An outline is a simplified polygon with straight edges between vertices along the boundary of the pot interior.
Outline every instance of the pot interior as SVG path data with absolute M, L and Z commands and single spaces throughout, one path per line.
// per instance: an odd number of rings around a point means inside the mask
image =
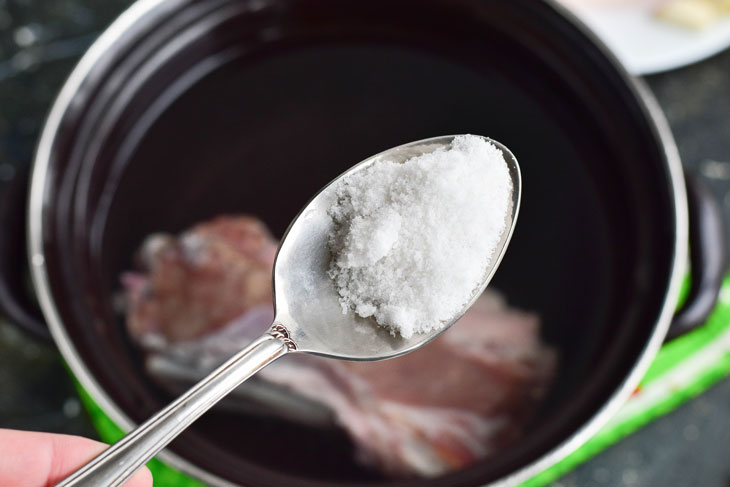
M 94 68 L 54 141 L 43 221 L 49 277 L 57 307 L 80 357 L 113 402 L 131 419 L 141 422 L 172 399 L 145 374 L 140 355 L 127 337 L 113 304 L 120 272 L 132 268 L 132 256 L 146 235 L 157 231 L 178 232 L 192 224 L 223 213 L 249 213 L 261 217 L 278 237 L 310 196 L 346 168 L 372 154 L 408 141 L 445 134 L 471 133 L 489 136 L 509 146 L 521 164 L 524 188 L 521 214 L 510 248 L 492 284 L 516 307 L 540 313 L 545 340 L 560 352 L 558 376 L 546 402 L 521 441 L 482 462 L 441 479 L 392 481 L 354 462 L 352 445 L 340 430 L 316 430 L 280 420 L 234 415 L 217 409 L 204 416 L 171 445 L 176 454 L 215 475 L 245 485 L 410 484 L 478 485 L 501 477 L 541 457 L 586 423 L 617 389 L 636 362 L 655 327 L 669 280 L 675 243 L 674 206 L 664 154 L 651 125 L 624 79 L 597 47 L 547 3 L 529 0 L 497 1 L 366 2 L 345 6 L 339 2 L 278 0 L 259 4 L 232 1 L 164 2 L 126 33 Z

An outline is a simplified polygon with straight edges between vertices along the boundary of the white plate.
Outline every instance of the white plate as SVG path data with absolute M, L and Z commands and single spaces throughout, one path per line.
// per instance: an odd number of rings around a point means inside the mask
M 572 6 L 571 10 L 599 35 L 632 74 L 647 74 L 670 70 L 699 61 L 730 47 L 730 15 L 701 31 L 695 31 L 668 23 L 655 18 L 650 6 L 643 2 L 614 6 Z

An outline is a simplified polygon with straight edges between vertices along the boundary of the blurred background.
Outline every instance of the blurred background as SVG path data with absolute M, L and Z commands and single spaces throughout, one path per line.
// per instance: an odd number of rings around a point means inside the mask
M 642 76 L 658 100 L 672 128 L 684 165 L 699 172 L 720 199 L 726 218 L 730 222 L 730 49 L 730 23 L 702 2 L 679 2 L 658 13 L 640 2 L 595 2 L 572 0 L 571 7 L 604 38 L 631 71 Z M 39 132 L 56 93 L 83 52 L 105 28 L 130 2 L 123 0 L 0 0 L 0 188 L 30 163 Z M 730 463 L 726 462 L 730 436 L 730 379 L 723 379 L 705 392 L 600 453 L 553 484 L 561 487 L 681 485 L 730 486 Z M 67 370 L 55 347 L 24 334 L 5 321 L 0 321 L 0 427 L 67 433 L 96 437 L 95 431 L 81 404 Z

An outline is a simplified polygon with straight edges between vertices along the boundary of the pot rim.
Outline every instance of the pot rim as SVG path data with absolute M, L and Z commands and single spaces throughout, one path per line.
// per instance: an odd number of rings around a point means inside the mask
M 483 487 L 508 487 L 525 481 L 557 463 L 591 438 L 617 411 L 629 397 L 643 376 L 660 347 L 669 327 L 686 268 L 688 247 L 688 212 L 686 191 L 680 157 L 668 124 L 661 109 L 646 85 L 639 79 L 630 75 L 600 39 L 573 14 L 555 0 L 547 0 L 548 4 L 588 37 L 611 63 L 632 93 L 649 125 L 654 138 L 662 146 L 669 173 L 669 182 L 674 199 L 675 231 L 674 253 L 669 283 L 652 336 L 647 342 L 633 368 L 602 408 L 563 442 L 534 461 Z M 109 418 L 125 432 L 133 430 L 138 424 L 130 419 L 105 392 L 81 358 L 62 321 L 52 295 L 43 247 L 43 219 L 44 197 L 51 151 L 62 120 L 74 97 L 95 64 L 115 45 L 118 40 L 144 16 L 171 0 L 137 0 L 118 17 L 87 50 L 70 75 L 53 104 L 40 137 L 32 167 L 27 218 L 27 239 L 32 281 L 42 310 L 55 343 L 78 381 Z M 208 484 L 220 487 L 232 487 L 236 484 L 200 468 L 166 448 L 156 456 L 165 463 Z M 185 0 L 172 0 L 181 3 Z

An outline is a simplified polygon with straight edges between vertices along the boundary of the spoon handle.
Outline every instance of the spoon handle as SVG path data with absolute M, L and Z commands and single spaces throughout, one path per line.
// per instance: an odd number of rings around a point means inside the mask
M 84 466 L 59 483 L 57 487 L 82 486 L 87 487 L 108 487 L 120 486 L 143 465 L 183 431 L 195 420 L 245 380 L 271 362 L 287 353 L 290 349 L 284 338 L 273 333 L 266 333 L 195 385 L 187 392 L 118 442 L 100 454 Z

